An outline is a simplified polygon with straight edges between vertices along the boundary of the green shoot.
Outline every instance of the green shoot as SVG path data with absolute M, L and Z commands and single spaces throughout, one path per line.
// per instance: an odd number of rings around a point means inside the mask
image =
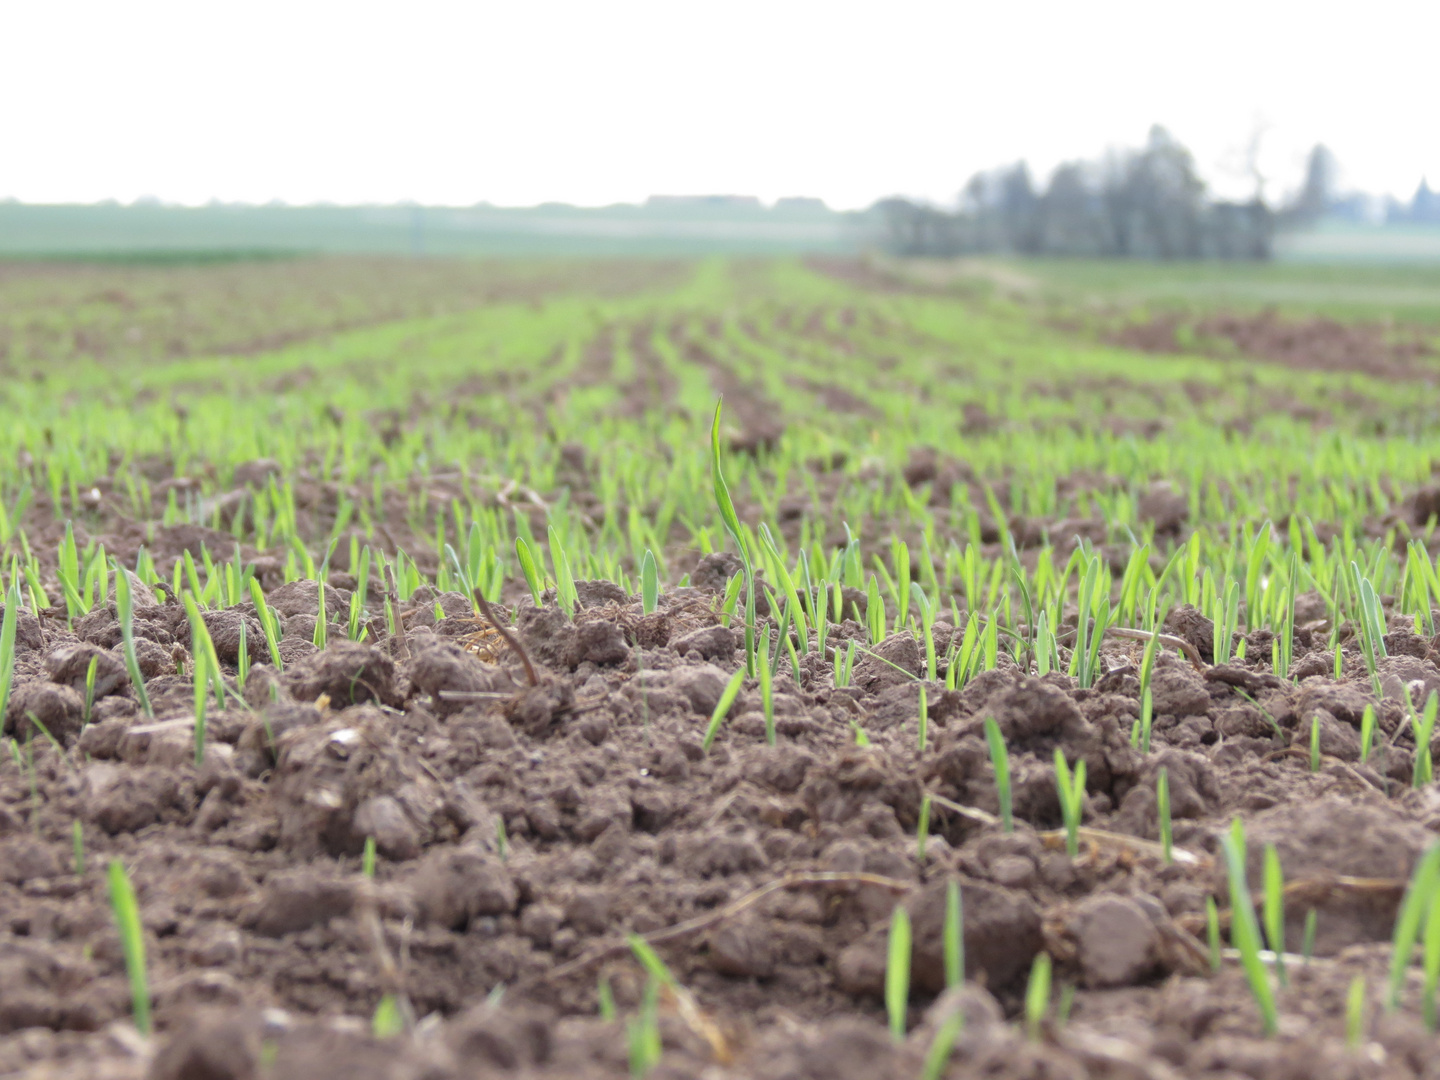
M 1084 806 L 1086 771 L 1086 764 L 1083 759 L 1076 762 L 1073 776 L 1060 747 L 1056 747 L 1054 757 L 1056 782 L 1066 834 L 1066 851 L 1072 859 L 1079 856 L 1079 828 Z
M 400 1007 L 395 996 L 387 993 L 381 997 L 373 1014 L 371 1027 L 373 1035 L 376 1039 L 383 1040 L 398 1036 L 404 1031 L 405 1025 Z
M 206 737 L 206 703 L 208 695 L 208 683 L 207 666 L 209 661 L 208 654 L 200 642 L 198 631 L 192 631 L 193 683 L 194 733 L 195 763 L 197 767 L 203 766 Z
M 1024 1000 L 1025 1027 L 1028 1039 L 1033 1042 L 1039 1042 L 1044 1021 L 1049 1009 L 1051 994 L 1052 960 L 1048 953 L 1042 952 L 1035 957 L 1029 977 Z
M 1308 908 L 1303 930 L 1302 943 L 1302 956 L 1306 967 L 1308 967 L 1313 956 L 1318 925 L 1318 917 L 1316 909 Z
M 917 752 L 923 755 L 927 747 L 928 737 L 928 712 L 927 691 L 925 685 L 921 684 L 919 688 L 919 708 Z
M 362 874 L 366 879 L 374 880 L 376 874 L 377 852 L 374 836 L 366 836 L 362 856 Z
M 1265 936 L 1275 957 L 1274 964 L 1277 979 L 1282 987 L 1289 984 L 1284 960 L 1285 940 L 1284 878 L 1279 856 L 1273 844 L 1267 844 L 1264 851 L 1263 871 L 1264 889 L 1262 905 Z
M 94 706 L 99 657 L 98 653 L 91 658 L 87 667 L 85 682 L 85 693 L 82 720 L 82 724 L 88 724 L 91 720 Z
M 770 634 L 768 625 L 762 632 L 757 655 L 757 663 L 764 721 L 765 738 L 767 745 L 774 746 L 776 742 L 774 717 L 772 660 L 769 652 Z M 783 636 L 784 625 L 780 630 Z
M 1310 726 L 1309 745 L 1309 770 L 1312 774 L 1320 771 L 1322 757 L 1321 752 L 1321 734 L 1319 717 L 1315 716 Z
M 1433 1032 L 1437 1028 L 1437 987 L 1440 983 L 1440 904 L 1432 899 L 1426 920 L 1423 938 L 1423 966 L 1422 1013 L 1425 1024 Z
M 663 1048 L 658 1023 L 658 1004 L 660 983 L 652 976 L 647 980 L 642 996 L 641 1008 L 638 1015 L 627 1022 L 627 1031 L 629 1050 L 629 1063 L 632 1080 L 643 1080 L 658 1063 L 662 1055 Z
M 72 843 L 73 869 L 76 876 L 84 876 L 86 862 L 85 857 L 84 830 L 80 820 L 76 819 L 72 824 Z
M 1346 1046 L 1353 1051 L 1360 1048 L 1364 1039 L 1367 1016 L 1367 984 L 1364 976 L 1358 974 L 1352 978 L 1347 994 L 1346 1015 Z
M 745 678 L 745 669 L 741 666 L 731 677 L 723 691 L 713 711 L 702 742 L 703 752 L 708 753 L 725 719 L 737 696 Z
M 1260 955 L 1261 947 L 1260 933 L 1245 873 L 1245 850 L 1243 825 L 1237 817 L 1229 834 L 1221 838 L 1228 872 L 1231 907 L 1231 940 L 1240 953 L 1247 980 L 1260 1012 L 1263 1030 L 1267 1036 L 1274 1036 L 1278 1028 L 1278 1013 L 1268 973 Z
M 15 659 L 15 642 L 17 622 L 21 601 L 18 583 L 13 581 L 6 595 L 3 619 L 0 623 L 0 718 L 7 707 L 13 680 Z
M 606 1022 L 614 1022 L 617 1017 L 617 1011 L 611 986 L 608 978 L 602 975 L 599 979 L 597 985 L 597 1008 L 600 1018 Z
M 1373 704 L 1367 703 L 1363 711 L 1360 729 L 1360 764 L 1366 764 L 1372 750 L 1376 728 L 1376 714 Z
M 1392 1012 L 1398 1008 L 1412 954 L 1426 914 L 1434 898 L 1440 879 L 1440 841 L 1429 847 L 1417 864 L 1403 898 L 1395 925 L 1385 1010 Z
M 755 626 L 755 580 L 753 564 L 749 547 L 744 540 L 740 523 L 722 469 L 720 441 L 720 423 L 723 398 L 717 402 L 711 429 L 711 463 L 713 492 L 724 528 L 738 548 L 744 570 L 746 595 L 745 620 L 745 648 L 747 673 L 754 676 Z
M 517 534 L 515 542 L 516 555 L 535 607 L 542 607 L 543 582 L 534 551 L 525 537 Z
M 139 665 L 134 643 L 132 594 L 128 575 L 116 564 L 115 570 L 116 601 L 122 636 L 122 646 L 127 670 L 145 716 L 153 720 L 154 714 Z
M 910 979 L 912 934 L 909 914 L 902 905 L 897 905 L 892 915 L 888 938 L 887 965 L 885 979 L 885 1000 L 891 1033 L 895 1043 L 903 1043 L 906 1034 Z
M 658 568 L 653 552 L 647 549 L 642 560 L 641 569 L 641 587 L 642 609 L 643 614 L 650 615 L 657 609 L 659 593 Z
M 578 601 L 578 597 L 568 555 L 558 532 L 552 524 L 548 532 L 552 565 L 555 573 L 557 601 L 567 617 L 573 619 Z
M 1167 768 L 1161 766 L 1157 779 L 1157 809 L 1160 839 L 1162 847 L 1162 860 L 1165 865 L 1171 865 L 1173 861 L 1172 828 L 1170 793 Z
M 929 832 L 931 809 L 931 799 L 928 794 L 922 797 L 918 818 L 916 840 L 917 862 L 923 866 L 926 855 L 926 848 Z
M 920 1072 L 920 1080 L 940 1080 L 950 1060 L 954 1045 L 964 1025 L 964 1013 L 957 1009 L 940 1026 L 928 1050 Z
M 995 778 L 1003 832 L 1014 832 L 1008 751 L 998 725 L 993 718 L 986 718 L 984 725 L 985 732 Z
M 964 954 L 962 893 L 958 881 L 952 880 L 947 883 L 945 914 L 942 933 L 942 946 L 946 987 L 960 986 L 964 979 Z
M 279 649 L 281 633 L 275 613 L 266 605 L 263 591 L 257 579 L 252 577 L 249 583 L 250 595 L 265 637 L 270 659 L 277 672 L 283 671 L 283 662 Z
M 143 931 L 135 892 L 123 864 L 117 859 L 112 859 L 109 865 L 109 887 L 112 910 L 119 934 L 132 996 L 132 1009 L 135 1026 L 143 1036 L 151 1033 L 151 1005 L 148 987 Z
M 1437 716 L 1437 710 L 1440 710 L 1440 697 L 1433 690 L 1427 699 L 1421 715 L 1414 720 L 1416 748 L 1413 782 L 1414 788 L 1420 788 L 1431 782 L 1434 776 L 1431 742 Z

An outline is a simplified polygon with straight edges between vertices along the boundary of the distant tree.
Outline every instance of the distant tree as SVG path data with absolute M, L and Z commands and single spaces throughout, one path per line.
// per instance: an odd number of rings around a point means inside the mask
M 1099 197 L 1089 180 L 1086 165 L 1076 162 L 1061 164 L 1053 174 L 1042 201 L 1043 249 L 1048 252 L 1070 254 L 1099 254 L 1105 251 L 1103 212 Z
M 1039 254 L 1043 247 L 1044 235 L 1041 201 L 1034 191 L 1028 166 L 1022 161 L 1001 172 L 998 178 L 999 210 L 1006 247 L 1021 254 Z
M 1326 213 L 1336 201 L 1339 174 L 1338 163 L 1331 151 L 1322 144 L 1316 144 L 1308 155 L 1304 182 L 1300 191 L 1285 209 L 1286 216 L 1298 223 L 1307 223 L 1315 221 Z

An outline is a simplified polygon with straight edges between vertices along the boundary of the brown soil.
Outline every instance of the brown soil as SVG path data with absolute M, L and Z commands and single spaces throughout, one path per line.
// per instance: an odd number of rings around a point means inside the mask
M 1435 350 L 1426 338 L 1417 334 L 1399 335 L 1385 326 L 1338 322 L 1327 318 L 1292 319 L 1268 310 L 1255 315 L 1216 314 L 1195 321 L 1168 314 L 1158 315 L 1147 321 L 1129 324 L 1108 335 L 1113 343 L 1141 351 L 1161 353 L 1196 352 L 1246 356 L 1301 369 L 1321 371 L 1356 371 L 1397 378 L 1436 377 Z
M 1378 996 L 1399 890 L 1438 822 L 1433 792 L 1408 788 L 1414 750 L 1401 720 L 1403 687 L 1440 688 L 1434 644 L 1396 631 L 1376 702 L 1353 654 L 1339 683 L 1306 626 L 1297 635 L 1294 685 L 1251 663 L 1202 668 L 1162 655 L 1153 683 L 1156 723 L 1150 756 L 1129 747 L 1138 694 L 1133 642 L 1106 651 L 1109 674 L 1087 691 L 1060 675 L 1029 679 L 1005 663 L 957 693 L 929 683 L 929 745 L 917 751 L 920 649 L 910 636 L 893 637 L 856 665 L 853 689 L 834 689 L 828 662 L 810 653 L 776 681 L 776 746 L 766 746 L 758 688 L 748 680 L 711 752 L 701 749 L 703 727 L 741 652 L 711 610 L 733 560 L 712 556 L 650 616 L 610 583 L 581 583 L 577 618 L 522 601 L 515 629 L 540 672 L 537 686 L 492 634 L 482 638 L 466 598 L 424 591 L 410 609 L 403 643 L 372 618 L 373 643 L 312 647 L 317 588 L 275 583 L 269 600 L 284 616 L 286 673 L 252 667 L 241 705 L 210 713 L 206 763 L 194 766 L 185 614 L 174 603 L 137 609 L 137 648 L 157 718 L 143 718 L 118 660 L 114 614 L 19 620 L 16 691 L 3 722 L 21 757 L 0 762 L 0 1075 L 134 1078 L 628 1076 L 624 1025 L 597 1017 L 597 986 L 609 985 L 623 1021 L 636 1008 L 643 982 L 624 935 L 648 934 L 684 990 L 663 999 L 661 1077 L 914 1077 L 942 1019 L 959 1008 L 968 1019 L 949 1076 L 1163 1077 L 1431 1076 L 1434 1041 L 1419 1022 L 1413 985 L 1399 1014 L 1370 1016 L 1361 1048 L 1346 1049 L 1343 1000 L 1352 976 L 1364 973 Z M 1281 994 L 1281 1036 L 1266 1040 L 1238 970 L 1210 975 L 1202 926 L 1206 897 L 1226 903 L 1216 839 L 1236 814 L 1246 818 L 1257 891 L 1260 846 L 1275 842 L 1292 889 L 1286 940 L 1298 951 L 1307 911 L 1317 912 L 1315 956 Z M 158 1034 L 142 1041 L 127 1024 L 129 993 L 106 894 L 105 865 L 120 857 L 137 886 L 145 931 Z M 887 927 L 896 902 L 908 907 L 916 935 L 908 1038 L 897 1045 L 886 1032 L 882 1001 Z M 1028 1042 L 1015 1024 L 1027 973 L 1041 949 L 1055 957 L 1057 984 L 1075 988 L 1072 1013 Z M 1087 834 L 1077 859 L 1064 854 L 1051 763 L 1056 748 L 1088 766 Z M 965 901 L 966 986 L 945 993 L 940 946 L 945 888 L 958 881 Z M 999 722 L 1011 751 L 1017 831 L 999 829 L 996 787 L 979 729 L 987 715 Z M 1155 782 L 1167 769 L 1181 859 L 1166 867 L 1157 856 Z M 240 622 L 259 640 L 247 605 L 207 616 L 231 684 Z M 410 1033 L 377 1041 L 368 1021 L 384 993 L 398 994 L 416 1019 Z M 1367 703 L 1377 704 L 1384 753 L 1361 766 L 1356 725 Z M 1170 625 L 1208 655 L 1214 631 L 1190 612 Z M 83 724 L 83 672 L 99 656 L 96 707 Z M 935 799 L 923 861 L 914 838 L 923 794 Z M 1311 774 L 1305 755 L 1312 720 L 1320 721 L 1322 768 Z M 352 578 L 336 574 L 326 610 L 345 611 Z M 366 836 L 381 853 L 373 882 L 359 871 Z M 72 829 L 84 834 L 85 871 L 76 873 Z M 952 629 L 936 625 L 942 655 Z

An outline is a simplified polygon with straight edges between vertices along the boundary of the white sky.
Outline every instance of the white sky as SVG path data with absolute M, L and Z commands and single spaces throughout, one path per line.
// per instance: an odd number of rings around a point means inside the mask
M 951 201 L 972 172 L 1025 157 L 1040 175 L 1065 158 L 1096 156 L 1108 146 L 1140 143 L 1151 123 L 1162 122 L 1193 150 L 1204 175 L 1222 192 L 1246 191 L 1237 167 L 1256 124 L 1266 125 L 1263 159 L 1275 195 L 1298 183 L 1304 152 L 1319 139 L 1336 151 L 1347 186 L 1408 197 L 1423 173 L 1440 182 L 1440 0 L 1190 0 L 854 1 L 408 0 L 404 3 L 316 0 L 216 2 L 4 0 L 0 4 L 0 194 L 28 201 L 86 201 L 154 195 L 167 200 L 497 203 L 638 201 L 655 192 L 822 196 L 836 207 L 858 207 L 895 192 Z

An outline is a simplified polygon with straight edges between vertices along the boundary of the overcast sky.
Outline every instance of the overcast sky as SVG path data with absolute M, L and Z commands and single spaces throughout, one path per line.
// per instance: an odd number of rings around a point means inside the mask
M 1301 0 L 1041 0 L 852 2 L 631 0 L 470 0 L 215 2 L 12 0 L 0 6 L 0 195 L 31 201 L 131 200 L 144 194 L 175 201 L 389 202 L 524 205 L 553 200 L 592 205 L 643 199 L 651 193 L 729 192 L 821 196 L 836 207 L 858 207 L 895 192 L 950 202 L 972 172 L 1025 157 L 1042 177 L 1056 162 L 1142 141 L 1151 123 L 1162 122 L 1193 150 L 1204 176 L 1222 193 L 1243 192 L 1243 149 L 1258 127 L 1272 196 L 1296 185 L 1308 146 L 1324 140 L 1339 157 L 1347 186 L 1408 197 L 1424 173 L 1440 186 L 1440 0 L 1380 0 L 1343 4 Z

